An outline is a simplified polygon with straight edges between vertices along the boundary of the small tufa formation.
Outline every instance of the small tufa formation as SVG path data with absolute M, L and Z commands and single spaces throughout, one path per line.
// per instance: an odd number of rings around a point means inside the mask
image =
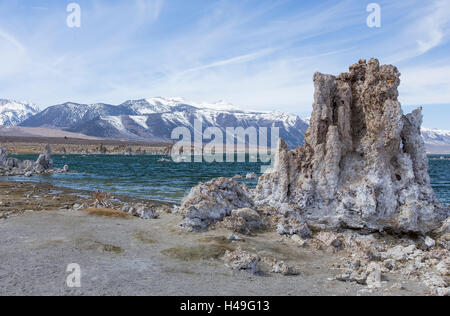
M 232 211 L 236 209 L 248 208 L 252 208 L 253 204 L 249 196 L 245 185 L 241 185 L 232 179 L 226 178 L 218 178 L 209 182 L 200 184 L 192 189 L 190 193 L 182 200 L 181 211 L 185 218 L 184 222 L 180 225 L 192 231 L 203 231 L 216 222 L 221 221 L 227 216 L 230 216 Z
M 295 217 L 287 217 L 289 218 L 284 218 L 279 221 L 277 226 L 277 230 L 278 234 L 291 236 L 295 234 L 299 236 L 304 239 L 310 237 L 311 233 L 309 228 L 307 224 Z
M 229 229 L 234 232 L 240 233 L 246 235 L 251 235 L 256 232 L 263 230 L 265 226 L 258 212 L 249 208 L 242 208 L 244 209 L 239 209 L 231 211 L 231 216 L 225 218 L 224 223 L 225 227 Z
M 5 147 L 1 147 L 0 150 L 0 165 L 4 165 L 5 164 L 8 157 L 8 149 Z
M 5 146 L 0 148 L 0 176 L 13 176 L 22 175 L 26 177 L 30 177 L 34 174 L 49 173 L 59 173 L 68 172 L 69 167 L 65 165 L 63 169 L 53 169 L 53 162 L 51 158 L 51 149 L 48 144 L 45 149 L 43 154 L 39 155 L 38 159 L 34 162 L 29 160 L 21 161 L 15 158 L 9 157 L 8 159 L 8 150 Z
M 281 140 L 278 147 L 274 168 L 260 178 L 253 197 L 256 205 L 269 205 L 277 208 L 290 207 L 309 224 L 329 229 L 344 228 L 423 233 L 436 229 L 450 214 L 449 209 L 439 204 L 431 187 L 426 152 L 420 130 L 422 119 L 421 108 L 408 115 L 403 115 L 401 106 L 397 99 L 400 74 L 396 67 L 389 65 L 380 66 L 378 60 L 372 58 L 368 63 L 363 60 L 350 67 L 350 72 L 335 76 L 318 73 L 314 74 L 315 98 L 310 126 L 306 134 L 305 146 L 292 151 L 288 150 L 286 144 Z
M 295 276 L 300 274 L 300 269 L 296 267 L 288 265 L 283 261 L 275 261 L 272 266 L 271 272 L 274 273 L 279 273 L 285 276 Z
M 45 148 L 44 153 L 39 155 L 39 156 L 35 164 L 36 165 L 35 169 L 38 171 L 43 171 L 51 169 L 53 165 L 53 162 L 51 158 L 51 149 L 50 145 L 47 145 Z
M 133 216 L 148 220 L 149 219 L 155 219 L 159 217 L 159 213 L 156 211 L 147 207 L 146 205 L 138 203 L 139 204 L 127 205 L 123 206 L 122 211 L 127 213 Z
M 261 259 L 258 255 L 249 253 L 243 250 L 239 247 L 236 251 L 229 251 L 227 250 L 223 258 L 226 266 L 234 270 L 243 270 L 252 274 L 259 274 L 259 264 Z

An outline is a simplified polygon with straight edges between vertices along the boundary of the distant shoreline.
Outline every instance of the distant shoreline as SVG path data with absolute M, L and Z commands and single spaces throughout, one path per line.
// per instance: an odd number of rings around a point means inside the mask
M 168 154 L 172 144 L 160 142 L 148 142 L 128 141 L 105 139 L 86 139 L 59 137 L 34 137 L 12 136 L 0 136 L 0 145 L 8 147 L 10 154 L 40 154 L 48 143 L 52 149 L 52 153 L 59 154 L 122 154 L 126 153 L 139 154 Z
M 169 142 L 155 142 L 133 141 L 106 139 L 88 139 L 64 137 L 40 137 L 18 136 L 0 136 L 0 146 L 4 146 L 8 147 L 11 154 L 40 154 L 48 143 L 52 148 L 52 152 L 56 154 L 112 154 L 123 154 L 130 148 L 133 155 L 145 154 L 148 155 L 169 155 L 173 144 Z M 428 155 L 450 155 L 450 147 L 430 144 L 426 144 L 426 150 Z M 100 152 L 102 145 L 106 150 L 106 152 Z M 253 150 L 249 153 L 256 153 Z

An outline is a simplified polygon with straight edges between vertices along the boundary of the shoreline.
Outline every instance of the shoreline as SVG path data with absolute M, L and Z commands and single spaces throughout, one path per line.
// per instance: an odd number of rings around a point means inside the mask
M 77 204 L 85 204 L 90 205 L 94 202 L 93 195 L 96 191 L 93 191 L 57 186 L 49 182 L 43 181 L 36 182 L 25 179 L 22 181 L 14 181 L 0 178 L 0 188 L 2 193 L 0 193 L 0 211 L 6 212 L 13 211 L 13 213 L 20 213 L 31 210 L 42 211 L 52 209 L 66 210 L 71 209 Z M 112 200 L 117 203 L 141 203 L 151 207 L 161 207 L 172 208 L 176 204 L 167 202 L 130 196 L 121 194 L 116 194 L 111 196 Z M 12 187 L 14 191 L 9 191 Z M 5 195 L 9 197 L 5 199 Z
M 20 177 L 18 176 L 0 176 L 0 184 L 5 183 L 16 183 L 37 184 L 41 185 L 50 186 L 54 188 L 61 191 L 73 191 L 73 194 L 79 193 L 85 196 L 91 196 L 97 191 L 95 190 L 77 189 L 65 186 L 60 186 L 49 181 L 44 180 L 40 179 L 35 181 L 28 177 L 23 177 L 23 179 L 17 179 L 15 180 L 7 178 L 14 177 Z M 172 207 L 176 205 L 179 206 L 181 201 L 175 202 L 161 200 L 149 198 L 144 198 L 136 196 L 129 194 L 124 194 L 111 192 L 104 190 L 103 192 L 109 193 L 117 199 L 123 202 L 127 202 L 128 203 L 134 201 L 138 203 L 147 202 L 157 204 L 166 205 Z M 40 175 L 34 175 L 35 179 Z

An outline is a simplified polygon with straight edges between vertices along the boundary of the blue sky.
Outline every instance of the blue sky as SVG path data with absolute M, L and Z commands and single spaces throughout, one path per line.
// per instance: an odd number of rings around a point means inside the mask
M 15 0 L 0 0 L 0 97 L 34 102 L 42 108 L 67 101 L 86 103 L 104 102 L 118 105 L 126 100 L 157 96 L 181 96 L 188 100 L 203 102 L 225 100 L 245 109 L 272 110 L 287 111 L 305 116 L 309 115 L 313 98 L 312 77 L 315 71 L 338 74 L 360 59 L 379 58 L 382 63 L 392 63 L 398 66 L 403 75 L 399 99 L 407 110 L 419 105 L 424 106 L 426 127 L 449 129 L 450 107 L 450 0 L 423 1 L 409 0 L 367 1 L 359 0 L 337 1 L 265 0 L 82 0 L 75 1 Z M 371 1 L 381 5 L 381 28 L 369 28 L 366 23 L 368 13 L 365 8 Z M 66 7 L 73 1 L 81 6 L 81 28 L 68 28 Z

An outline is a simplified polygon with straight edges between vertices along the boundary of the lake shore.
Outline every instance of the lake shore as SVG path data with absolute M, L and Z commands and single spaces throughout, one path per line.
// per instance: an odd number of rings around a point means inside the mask
M 144 220 L 130 216 L 113 217 L 74 209 L 75 204 L 89 204 L 94 201 L 87 191 L 58 188 L 45 183 L 11 182 L 0 181 L 0 257 L 2 264 L 0 268 L 0 295 L 257 295 L 425 295 L 431 292 L 419 280 L 412 281 L 397 273 L 385 273 L 382 288 L 369 290 L 364 285 L 340 281 L 333 277 L 344 268 L 336 264 L 352 254 L 350 249 L 338 251 L 332 247 L 316 247 L 312 241 L 310 247 L 300 247 L 289 238 L 280 236 L 273 230 L 249 237 L 245 236 L 243 241 L 233 241 L 229 239 L 230 231 L 220 227 L 201 234 L 187 232 L 178 226 L 183 216 L 171 213 L 169 204 L 131 198 L 127 201 L 140 202 L 159 209 L 158 219 Z M 260 275 L 253 275 L 243 271 L 232 270 L 224 265 L 222 258 L 227 250 L 232 251 L 239 248 L 266 258 L 270 257 L 298 267 L 301 274 L 294 276 L 284 276 L 263 268 Z M 71 263 L 79 263 L 83 274 L 82 288 L 68 288 L 65 283 L 67 266 Z M 127 197 L 120 197 L 120 202 L 126 202 Z
M 0 146 L 6 146 L 11 154 L 37 154 L 41 153 L 47 145 L 50 145 L 54 154 L 131 154 L 143 155 L 144 154 L 155 155 L 168 154 L 171 147 L 171 143 L 157 142 L 124 141 L 105 139 L 85 139 L 61 137 L 29 137 L 7 136 L 0 136 Z

